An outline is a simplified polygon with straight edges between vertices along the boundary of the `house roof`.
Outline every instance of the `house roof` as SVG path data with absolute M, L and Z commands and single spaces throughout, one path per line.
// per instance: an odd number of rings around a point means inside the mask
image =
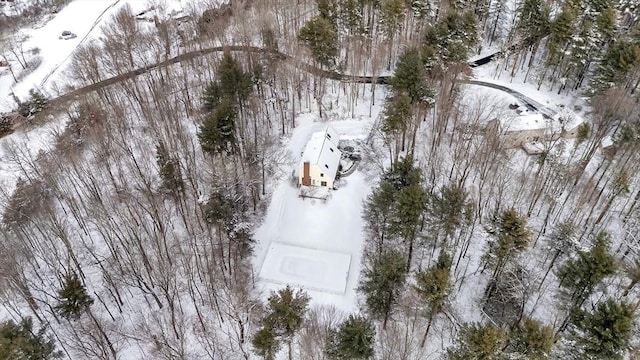
M 528 115 L 523 115 L 514 117 L 504 118 L 500 120 L 500 124 L 503 132 L 511 132 L 531 130 L 538 130 L 545 129 L 549 128 L 551 124 L 543 118 L 542 114 L 530 114 Z
M 573 111 L 565 108 L 554 116 L 554 120 L 558 121 L 562 127 L 566 131 L 571 131 L 575 129 L 584 122 L 584 119 Z
M 341 153 L 337 145 L 339 141 L 339 135 L 336 130 L 329 126 L 322 132 L 317 132 L 312 134 L 310 139 L 307 144 L 302 156 L 302 164 L 307 161 L 311 164 L 317 165 L 332 179 L 334 178 L 337 172 L 341 156 Z

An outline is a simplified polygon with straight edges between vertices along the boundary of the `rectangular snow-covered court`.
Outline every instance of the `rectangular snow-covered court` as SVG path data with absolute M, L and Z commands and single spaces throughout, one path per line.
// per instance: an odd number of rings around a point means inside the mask
M 269 248 L 264 262 L 259 274 L 261 278 L 276 283 L 296 285 L 305 289 L 311 290 L 324 291 L 341 295 L 345 293 L 351 260 L 351 256 L 347 254 L 313 249 L 273 242 Z

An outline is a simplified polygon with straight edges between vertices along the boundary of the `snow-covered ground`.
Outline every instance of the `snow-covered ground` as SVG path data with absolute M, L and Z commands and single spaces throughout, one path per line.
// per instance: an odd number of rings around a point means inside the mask
M 34 49 L 39 49 L 37 56 L 41 58 L 41 62 L 36 69 L 15 84 L 8 70 L 0 71 L 0 112 L 10 111 L 15 107 L 15 103 L 10 95 L 12 92 L 21 99 L 27 97 L 30 89 L 34 88 L 39 89 L 47 93 L 56 89 L 56 83 L 65 83 L 64 70 L 70 64 L 70 60 L 75 49 L 84 43 L 100 36 L 101 32 L 100 27 L 106 23 L 120 9 L 128 3 L 131 7 L 134 14 L 147 10 L 153 2 L 142 0 L 74 0 L 58 12 L 42 27 L 35 29 L 24 29 L 16 36 L 26 38 L 22 46 L 24 51 L 28 52 Z M 164 11 L 178 12 L 182 5 L 182 0 L 164 0 Z M 70 39 L 59 39 L 63 31 L 73 32 L 77 37 Z M 18 63 L 13 63 L 14 69 L 19 67 Z
M 549 89 L 548 85 L 544 84 L 538 89 L 536 74 L 532 70 L 525 82 L 527 70 L 518 68 L 514 77 L 510 76 L 511 70 L 511 66 L 505 71 L 503 60 L 498 58 L 487 64 L 478 67 L 473 70 L 473 79 L 507 87 L 523 94 L 535 101 L 557 112 L 564 108 L 575 109 L 587 109 L 586 99 L 578 96 L 572 92 L 563 91 L 558 95 L 557 86 L 553 89 Z
M 313 304 L 331 304 L 344 311 L 352 312 L 357 310 L 356 293 L 362 248 L 364 241 L 362 210 L 362 204 L 372 188 L 361 171 L 357 171 L 344 179 L 341 187 L 331 193 L 331 197 L 325 201 L 313 199 L 303 199 L 298 196 L 298 190 L 288 178 L 281 179 L 274 193 L 264 222 L 255 233 L 257 243 L 254 267 L 264 281 L 265 292 L 280 288 L 285 284 L 303 288 L 310 294 Z M 287 147 L 294 158 L 299 155 L 313 132 L 322 131 L 327 123 L 315 122 L 317 115 L 307 114 L 301 117 Z M 365 138 L 371 123 L 370 119 L 337 121 L 328 123 L 343 136 L 353 138 Z M 292 161 L 292 167 L 298 165 L 299 161 Z

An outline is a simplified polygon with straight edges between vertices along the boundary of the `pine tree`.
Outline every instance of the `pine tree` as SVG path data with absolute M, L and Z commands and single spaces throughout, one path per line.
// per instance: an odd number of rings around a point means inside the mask
M 366 359 L 372 358 L 374 354 L 374 344 L 376 332 L 374 325 L 370 320 L 363 316 L 359 315 L 349 315 L 348 319 L 342 323 L 337 331 L 332 331 L 329 335 L 328 343 L 326 352 L 328 357 L 335 360 Z
M 374 243 L 374 249 L 375 253 L 381 254 L 383 250 L 385 243 L 391 235 L 390 230 L 393 213 L 392 208 L 395 203 L 396 190 L 391 183 L 385 181 L 381 181 L 379 187 L 374 189 L 365 202 L 363 212 L 363 217 L 368 226 L 367 227 L 368 234 L 372 239 Z
M 203 110 L 209 113 L 215 110 L 219 104 L 222 97 L 223 97 L 223 93 L 219 83 L 214 81 L 205 89 L 202 100 L 203 106 L 202 104 Z
M 426 101 L 433 96 L 433 90 L 427 85 L 425 71 L 421 56 L 421 51 L 417 48 L 412 48 L 407 50 L 400 56 L 393 77 L 389 80 L 393 93 L 399 95 L 404 95 L 410 97 L 413 104 Z
M 58 292 L 58 303 L 55 307 L 56 311 L 64 318 L 70 320 L 78 320 L 82 314 L 88 310 L 95 300 L 87 293 L 86 288 L 75 273 L 65 276 L 63 287 Z
M 473 205 L 465 189 L 452 183 L 451 185 L 442 187 L 438 193 L 434 193 L 429 199 L 427 212 L 428 214 L 428 220 L 432 228 L 434 228 L 435 232 L 444 234 L 444 241 L 445 243 L 454 236 L 455 232 L 462 227 L 470 225 L 473 220 Z
M 450 276 L 451 258 L 446 252 L 441 252 L 435 265 L 427 270 L 418 272 L 415 276 L 417 282 L 413 287 L 426 309 L 426 316 L 428 320 L 427 327 L 423 336 L 420 347 L 424 347 L 427 338 L 435 315 L 442 312 L 452 288 Z
M 365 35 L 366 31 L 364 21 L 364 7 L 362 1 L 358 0 L 344 0 L 339 2 L 338 17 L 341 28 L 346 30 L 350 35 Z
M 476 19 L 472 13 L 468 12 L 461 15 L 457 12 L 450 12 L 425 33 L 423 44 L 435 50 L 436 56 L 440 64 L 445 67 L 450 64 L 457 63 L 465 63 L 469 57 L 469 53 L 478 42 L 478 27 Z
M 569 298 L 570 313 L 576 311 L 593 292 L 596 286 L 606 277 L 615 273 L 617 262 L 610 252 L 609 247 L 610 241 L 610 237 L 607 233 L 603 232 L 597 235 L 590 250 L 586 251 L 578 251 L 577 258 L 567 261 L 559 270 L 557 275 L 560 281 L 560 286 L 565 289 Z M 563 326 L 566 327 L 568 319 Z
M 159 173 L 162 180 L 162 187 L 174 195 L 184 191 L 184 185 L 178 161 L 172 158 L 171 157 L 163 141 L 160 141 L 156 147 L 156 161 L 159 168 Z
M 547 325 L 543 325 L 540 321 L 527 317 L 510 333 L 507 349 L 508 353 L 513 354 L 514 358 L 526 358 L 532 360 L 541 360 L 548 359 L 554 342 L 554 335 L 552 327 Z
M 23 319 L 17 324 L 10 320 L 4 322 L 0 324 L 0 360 L 49 360 L 62 358 L 64 355 L 61 351 L 57 351 L 54 340 L 47 334 L 44 327 L 34 331 L 32 319 L 28 317 Z
M 18 105 L 18 111 L 23 117 L 28 118 L 33 118 L 34 115 L 42 111 L 48 103 L 48 99 L 39 91 L 35 89 L 29 89 L 29 99 L 25 102 L 20 102 Z
M 501 274 L 506 264 L 513 256 L 526 249 L 530 241 L 531 233 L 527 226 L 527 222 L 525 217 L 519 214 L 512 207 L 499 213 L 492 220 L 492 224 L 486 230 L 494 236 L 495 240 L 489 242 L 489 248 L 487 252 L 484 256 L 484 260 L 493 270 L 490 282 L 486 292 L 486 298 L 492 295 L 497 279 Z
M 407 248 L 407 264 L 406 269 L 409 271 L 413 256 L 414 244 L 420 227 L 422 223 L 422 218 L 426 204 L 426 191 L 420 183 L 410 185 L 399 191 L 397 195 L 390 226 L 390 231 L 401 239 Z
M 507 343 L 508 337 L 505 331 L 499 328 L 489 324 L 482 324 L 474 323 L 464 325 L 459 331 L 454 347 L 447 350 L 447 359 L 452 360 L 467 360 L 471 359 L 478 360 L 504 360 L 509 359 L 503 351 Z
M 396 161 L 400 151 L 405 151 L 406 133 L 411 122 L 412 113 L 411 98 L 403 93 L 390 98 L 385 108 L 383 123 L 381 128 L 382 132 L 386 135 L 387 139 L 395 141 L 396 145 L 396 149 L 394 162 Z M 399 144 L 403 145 L 399 148 Z
M 402 22 L 402 19 L 405 13 L 405 8 L 406 4 L 404 0 L 381 0 L 380 19 L 381 27 L 385 35 L 389 41 L 393 40 L 394 35 L 398 30 Z
M 391 250 L 367 260 L 371 263 L 362 272 L 361 278 L 358 291 L 364 295 L 366 308 L 369 313 L 374 317 L 379 319 L 383 318 L 383 329 L 386 329 L 386 325 L 389 317 L 400 296 L 405 284 L 407 274 L 406 267 L 406 259 L 400 252 Z
M 264 327 L 259 330 L 255 334 L 252 339 L 252 345 L 256 354 L 262 357 L 266 360 L 274 360 L 276 355 L 280 348 L 280 343 L 272 329 L 267 327 Z
M 593 94 L 598 93 L 614 85 L 627 86 L 632 86 L 626 83 L 627 75 L 635 68 L 640 65 L 640 45 L 634 42 L 623 40 L 618 40 L 609 47 L 602 60 L 594 77 L 590 86 Z
M 597 304 L 592 313 L 582 313 L 579 320 L 576 325 L 576 330 L 574 334 L 578 347 L 572 351 L 578 350 L 582 358 L 595 359 L 623 359 L 625 352 L 629 349 L 629 345 L 633 334 L 633 323 L 635 315 L 632 306 L 624 302 L 618 303 L 613 299 L 608 299 Z
M 387 182 L 398 192 L 412 185 L 417 185 L 422 183 L 422 173 L 420 169 L 414 166 L 413 157 L 407 156 L 400 161 L 393 164 L 393 166 L 386 171 L 381 177 L 381 182 Z
M 334 24 L 329 20 L 322 16 L 318 16 L 309 20 L 301 29 L 297 38 L 304 43 L 310 48 L 313 58 L 321 65 L 327 67 L 331 67 L 334 63 L 335 58 L 338 54 L 338 34 Z
M 321 17 L 327 20 L 332 24 L 336 24 L 338 17 L 338 4 L 336 0 L 316 0 L 317 5 L 320 16 Z
M 265 329 L 269 329 L 277 339 L 281 339 L 287 343 L 289 358 L 291 360 L 292 356 L 291 344 L 295 334 L 303 324 L 305 314 L 307 310 L 310 298 L 303 290 L 294 291 L 288 284 L 285 288 L 271 293 L 267 303 L 267 312 L 262 322 Z M 263 332 L 260 335 L 263 343 L 274 343 L 268 339 L 269 334 Z
M 249 72 L 245 72 L 239 62 L 234 59 L 229 52 L 225 52 L 218 66 L 216 74 L 219 80 L 219 86 L 222 97 L 227 96 L 234 100 L 234 103 L 241 107 L 251 93 L 253 87 L 252 74 Z
M 197 135 L 204 153 L 215 154 L 232 154 L 236 152 L 235 122 L 237 117 L 237 112 L 232 100 L 226 96 L 220 100 L 219 104 L 200 127 Z

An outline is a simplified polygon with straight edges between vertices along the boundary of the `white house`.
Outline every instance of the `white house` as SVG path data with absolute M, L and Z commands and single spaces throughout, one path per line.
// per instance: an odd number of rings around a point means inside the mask
M 298 173 L 299 185 L 324 187 L 333 188 L 341 157 L 341 151 L 338 149 L 339 135 L 336 130 L 328 125 L 324 131 L 313 133 L 303 153 Z

